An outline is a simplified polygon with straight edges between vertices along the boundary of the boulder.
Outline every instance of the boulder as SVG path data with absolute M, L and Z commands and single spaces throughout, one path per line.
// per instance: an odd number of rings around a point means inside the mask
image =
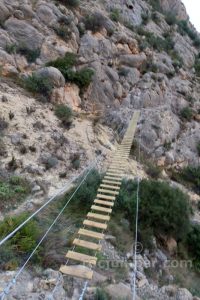
M 53 86 L 59 88 L 59 87 L 63 87 L 65 84 L 65 79 L 61 72 L 57 69 L 53 67 L 45 67 L 36 71 L 35 74 L 42 77 L 46 78 L 50 81 Z
M 24 13 L 20 10 L 15 10 L 13 14 L 15 18 L 20 19 L 18 20 L 23 20 L 24 18 Z
M 56 19 L 55 15 L 53 13 L 52 9 L 48 6 L 44 4 L 38 6 L 36 11 L 37 15 L 41 21 L 47 25 L 53 23 L 53 22 L 57 20 Z
M 8 32 L 14 36 L 19 45 L 24 47 L 28 49 L 35 50 L 40 49 L 44 38 L 42 34 L 37 31 L 34 27 L 27 22 L 22 20 L 20 20 L 13 18 L 9 18 L 5 23 L 5 27 Z
M 143 53 L 135 55 L 121 55 L 119 59 L 119 63 L 122 65 L 125 65 L 131 67 L 138 68 L 145 62 L 147 58 L 145 54 Z
M 113 300 L 121 299 L 125 299 L 130 300 L 132 299 L 132 294 L 130 286 L 128 286 L 123 283 L 117 283 L 119 284 L 114 284 L 108 285 L 105 289 L 105 290 Z
M 180 34 L 176 33 L 175 34 L 173 39 L 175 44 L 174 49 L 175 47 L 175 49 L 183 60 L 185 66 L 189 68 L 192 68 L 194 65 L 195 59 L 195 55 L 198 53 L 196 49 L 190 45 L 190 39 L 186 36 L 181 36 Z
M 9 17 L 11 13 L 10 13 L 8 8 L 3 4 L 5 3 L 1 3 L 4 1 L 1 1 L 0 6 L 0 18 L 1 22 L 3 22 Z
M 27 19 L 33 18 L 35 14 L 33 11 L 31 6 L 26 4 L 22 4 L 24 5 L 20 5 L 19 8 L 23 13 L 24 14 L 24 18 Z
M 176 297 L 177 300 L 192 300 L 193 298 L 192 294 L 186 289 L 185 288 L 182 288 L 178 289 L 178 291 Z
M 9 35 L 6 30 L 0 28 L 0 47 L 5 49 L 7 45 L 11 45 L 14 41 L 14 39 L 13 41 Z
M 188 20 L 188 17 L 186 9 L 184 5 L 181 0 L 175 0 L 177 1 L 171 0 L 159 0 L 160 5 L 164 12 L 170 13 L 173 12 L 179 20 Z
M 72 108 L 75 111 L 79 109 L 80 109 L 81 103 L 81 99 L 79 95 L 79 89 L 76 85 L 72 84 L 68 84 L 63 88 L 55 88 L 52 93 L 51 98 L 51 102 L 57 104 L 66 104 Z

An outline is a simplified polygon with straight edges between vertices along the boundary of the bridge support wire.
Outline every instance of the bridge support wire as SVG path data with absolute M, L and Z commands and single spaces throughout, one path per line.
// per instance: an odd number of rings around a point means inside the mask
M 134 254 L 134 264 L 133 279 L 132 277 L 133 283 L 133 300 L 136 300 L 136 283 L 137 265 L 137 256 L 138 238 L 138 227 L 139 209 L 139 203 L 140 199 L 139 195 L 140 191 L 140 181 L 139 170 L 138 172 L 139 167 L 138 164 L 140 164 L 141 158 L 141 145 L 140 147 L 141 141 L 141 132 L 139 132 L 139 140 L 138 151 L 138 155 L 137 174 L 137 183 L 136 202 L 136 207 L 135 226 L 135 235 L 134 250 L 133 248 Z

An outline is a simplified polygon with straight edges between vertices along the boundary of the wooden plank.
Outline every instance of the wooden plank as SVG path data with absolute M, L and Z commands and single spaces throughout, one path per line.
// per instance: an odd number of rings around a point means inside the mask
M 116 178 L 112 176 L 113 177 L 105 175 L 104 178 L 105 179 L 116 181 L 117 181 L 121 182 L 122 181 L 122 177 L 120 178 Z
M 83 223 L 85 225 L 98 228 L 106 230 L 104 229 L 107 229 L 107 224 L 96 222 L 88 220 L 84 220 Z
M 124 159 L 128 159 L 129 155 L 124 156 L 123 154 L 123 156 L 119 155 L 115 155 L 113 158 L 113 160 L 119 160 Z
M 106 174 L 111 175 L 120 176 L 118 177 L 124 176 L 124 172 L 120 171 L 109 171 L 109 169 L 106 173 Z
M 81 228 L 80 230 L 79 228 L 78 234 L 81 235 L 89 237 L 94 238 L 101 240 L 104 239 L 104 234 L 89 230 L 88 230 Z
M 122 182 L 121 184 L 121 181 L 115 181 L 103 179 L 102 182 L 105 183 L 112 183 L 110 184 L 121 186 Z
M 112 211 L 112 209 L 99 206 L 93 205 L 91 207 L 92 210 L 100 211 L 108 213 L 111 213 Z
M 98 192 L 103 193 L 115 195 L 119 195 L 119 192 L 111 190 L 106 189 L 102 189 L 100 188 L 99 187 Z
M 88 268 L 84 266 L 71 266 L 61 265 L 60 269 L 58 270 L 62 273 L 66 275 L 73 276 L 71 277 L 76 277 L 84 279 L 91 280 L 93 276 L 93 271 Z
M 96 257 L 87 255 L 85 254 L 80 253 L 72 251 L 69 250 L 66 255 L 67 258 L 70 259 L 83 262 L 84 263 L 93 264 L 91 265 L 96 265 L 97 259 Z
M 120 164 L 112 164 L 109 166 L 109 170 L 110 169 L 116 170 L 114 169 L 119 170 L 125 170 L 126 166 L 120 166 Z
M 78 239 L 74 239 L 73 244 L 74 245 L 89 249 L 97 251 L 100 251 L 102 247 L 102 245 L 91 242 L 86 241 L 84 240 Z
M 102 187 L 110 189 L 120 190 L 120 187 L 112 185 L 102 184 L 100 184 L 100 187 Z
M 116 198 L 115 196 L 110 196 L 101 194 L 97 194 L 97 198 L 108 200 L 114 201 Z
M 120 177 L 121 179 L 120 180 L 123 178 L 124 174 L 124 173 L 122 170 L 121 173 L 116 172 L 113 170 L 114 171 L 110 171 L 108 170 L 105 175 L 105 176 Z M 118 178 L 117 180 L 119 180 Z
M 95 198 L 94 203 L 103 205 L 113 207 L 114 205 L 115 204 L 111 201 L 104 201 L 96 199 Z
M 87 217 L 97 219 L 104 221 L 109 221 L 110 220 L 110 216 L 106 215 L 98 214 L 89 212 L 87 215 Z

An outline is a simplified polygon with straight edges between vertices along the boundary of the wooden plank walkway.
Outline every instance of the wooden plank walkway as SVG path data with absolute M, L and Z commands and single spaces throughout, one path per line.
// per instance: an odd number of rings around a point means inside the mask
M 118 147 L 112 158 L 112 160 L 104 177 L 97 191 L 97 194 L 91 207 L 91 211 L 87 213 L 87 217 L 83 222 L 83 228 L 80 228 L 77 233 L 77 237 L 73 240 L 74 250 L 69 250 L 66 255 L 67 261 L 72 261 L 73 265 L 62 265 L 60 268 L 60 272 L 66 275 L 91 280 L 93 275 L 92 266 L 95 266 L 97 262 L 96 252 L 101 250 L 102 248 L 100 241 L 104 239 L 104 232 L 107 228 L 114 203 L 119 192 L 122 181 L 130 152 L 140 113 L 136 111 L 133 116 L 122 142 Z M 95 253 L 92 255 L 85 254 L 84 249 L 88 249 L 89 253 Z M 84 265 L 75 265 L 74 265 L 75 260 Z M 79 248 L 75 251 L 77 246 Z M 87 268 L 85 264 L 89 266 Z

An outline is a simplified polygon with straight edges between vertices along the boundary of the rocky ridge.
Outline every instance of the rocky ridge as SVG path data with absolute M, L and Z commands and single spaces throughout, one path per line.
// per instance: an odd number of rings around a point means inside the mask
M 82 169 L 100 152 L 103 158 L 108 158 L 114 148 L 116 131 L 122 135 L 135 108 L 142 110 L 137 139 L 141 138 L 141 149 L 161 166 L 180 168 L 188 164 L 199 164 L 199 157 L 196 146 L 200 139 L 200 106 L 199 95 L 200 85 L 194 66 L 199 49 L 187 34 L 181 35 L 177 24 L 169 25 L 166 17 L 172 10 L 178 20 L 188 20 L 187 13 L 181 1 L 157 1 L 162 9 L 154 14 L 151 1 L 135 0 L 117 1 L 113 4 L 108 1 L 80 1 L 79 7 L 72 9 L 59 2 L 22 0 L 18 1 L 3 0 L 0 4 L 0 63 L 1 67 L 0 118 L 8 122 L 8 128 L 0 129 L 3 134 L 1 141 L 1 161 L 1 167 L 4 171 L 14 156 L 17 164 L 15 174 L 22 174 L 30 179 L 32 186 L 32 195 L 27 207 L 32 210 L 34 206 L 44 201 L 44 196 L 51 195 L 78 171 L 71 166 L 71 153 L 78 153 Z M 38 299 L 48 297 L 58 275 L 56 271 L 46 270 L 41 277 L 25 273 L 10 297 L 22 299 Z M 154 299 L 188 300 L 197 299 L 188 291 L 171 284 L 161 288 L 149 281 L 144 272 L 145 257 L 141 257 L 142 263 L 138 270 L 138 294 L 141 298 Z M 92 81 L 88 88 L 82 92 L 75 83 L 66 82 L 60 70 L 45 66 L 48 62 L 64 56 L 66 52 L 77 53 L 78 64 L 72 68 L 76 71 L 88 66 L 95 71 Z M 18 85 L 18 79 L 22 79 L 33 73 L 47 78 L 53 87 L 51 96 L 46 103 L 38 102 L 35 96 L 28 93 Z M 164 48 L 160 50 L 149 46 L 141 48 L 141 41 L 147 41 L 147 31 L 158 38 L 167 39 L 169 32 L 173 41 L 176 58 Z M 53 111 L 54 106 L 61 103 L 70 106 L 75 113 L 72 129 L 67 130 L 61 126 Z M 130 277 L 125 282 L 105 284 L 106 289 L 113 299 L 117 299 L 119 291 L 126 291 L 121 297 L 131 297 Z M 76 299 L 80 293 L 80 281 L 74 281 L 75 295 L 69 295 L 66 291 L 66 282 L 60 285 L 56 299 Z M 95 33 L 85 27 L 85 19 L 89 13 L 102 21 L 100 28 Z M 96 274 L 98 279 L 88 290 L 88 299 L 93 299 L 98 280 L 105 282 L 109 279 L 100 274 Z M 193 114 L 189 121 L 181 116 L 181 111 L 189 107 Z M 14 272 L 0 274 L 0 282 L 9 279 Z M 165 254 L 161 254 L 154 257 L 160 265 Z M 27 55 L 27 51 L 38 56 L 32 62 Z M 110 17 L 113 11 L 120 13 L 117 20 Z M 21 286 L 25 279 L 27 283 L 22 291 Z M 94 125 L 96 113 L 98 117 L 98 124 Z M 64 39 L 62 30 L 68 28 Z M 51 168 L 45 168 L 50 161 Z M 133 266 L 130 257 L 130 270 Z M 98 165 L 102 169 L 103 163 Z

